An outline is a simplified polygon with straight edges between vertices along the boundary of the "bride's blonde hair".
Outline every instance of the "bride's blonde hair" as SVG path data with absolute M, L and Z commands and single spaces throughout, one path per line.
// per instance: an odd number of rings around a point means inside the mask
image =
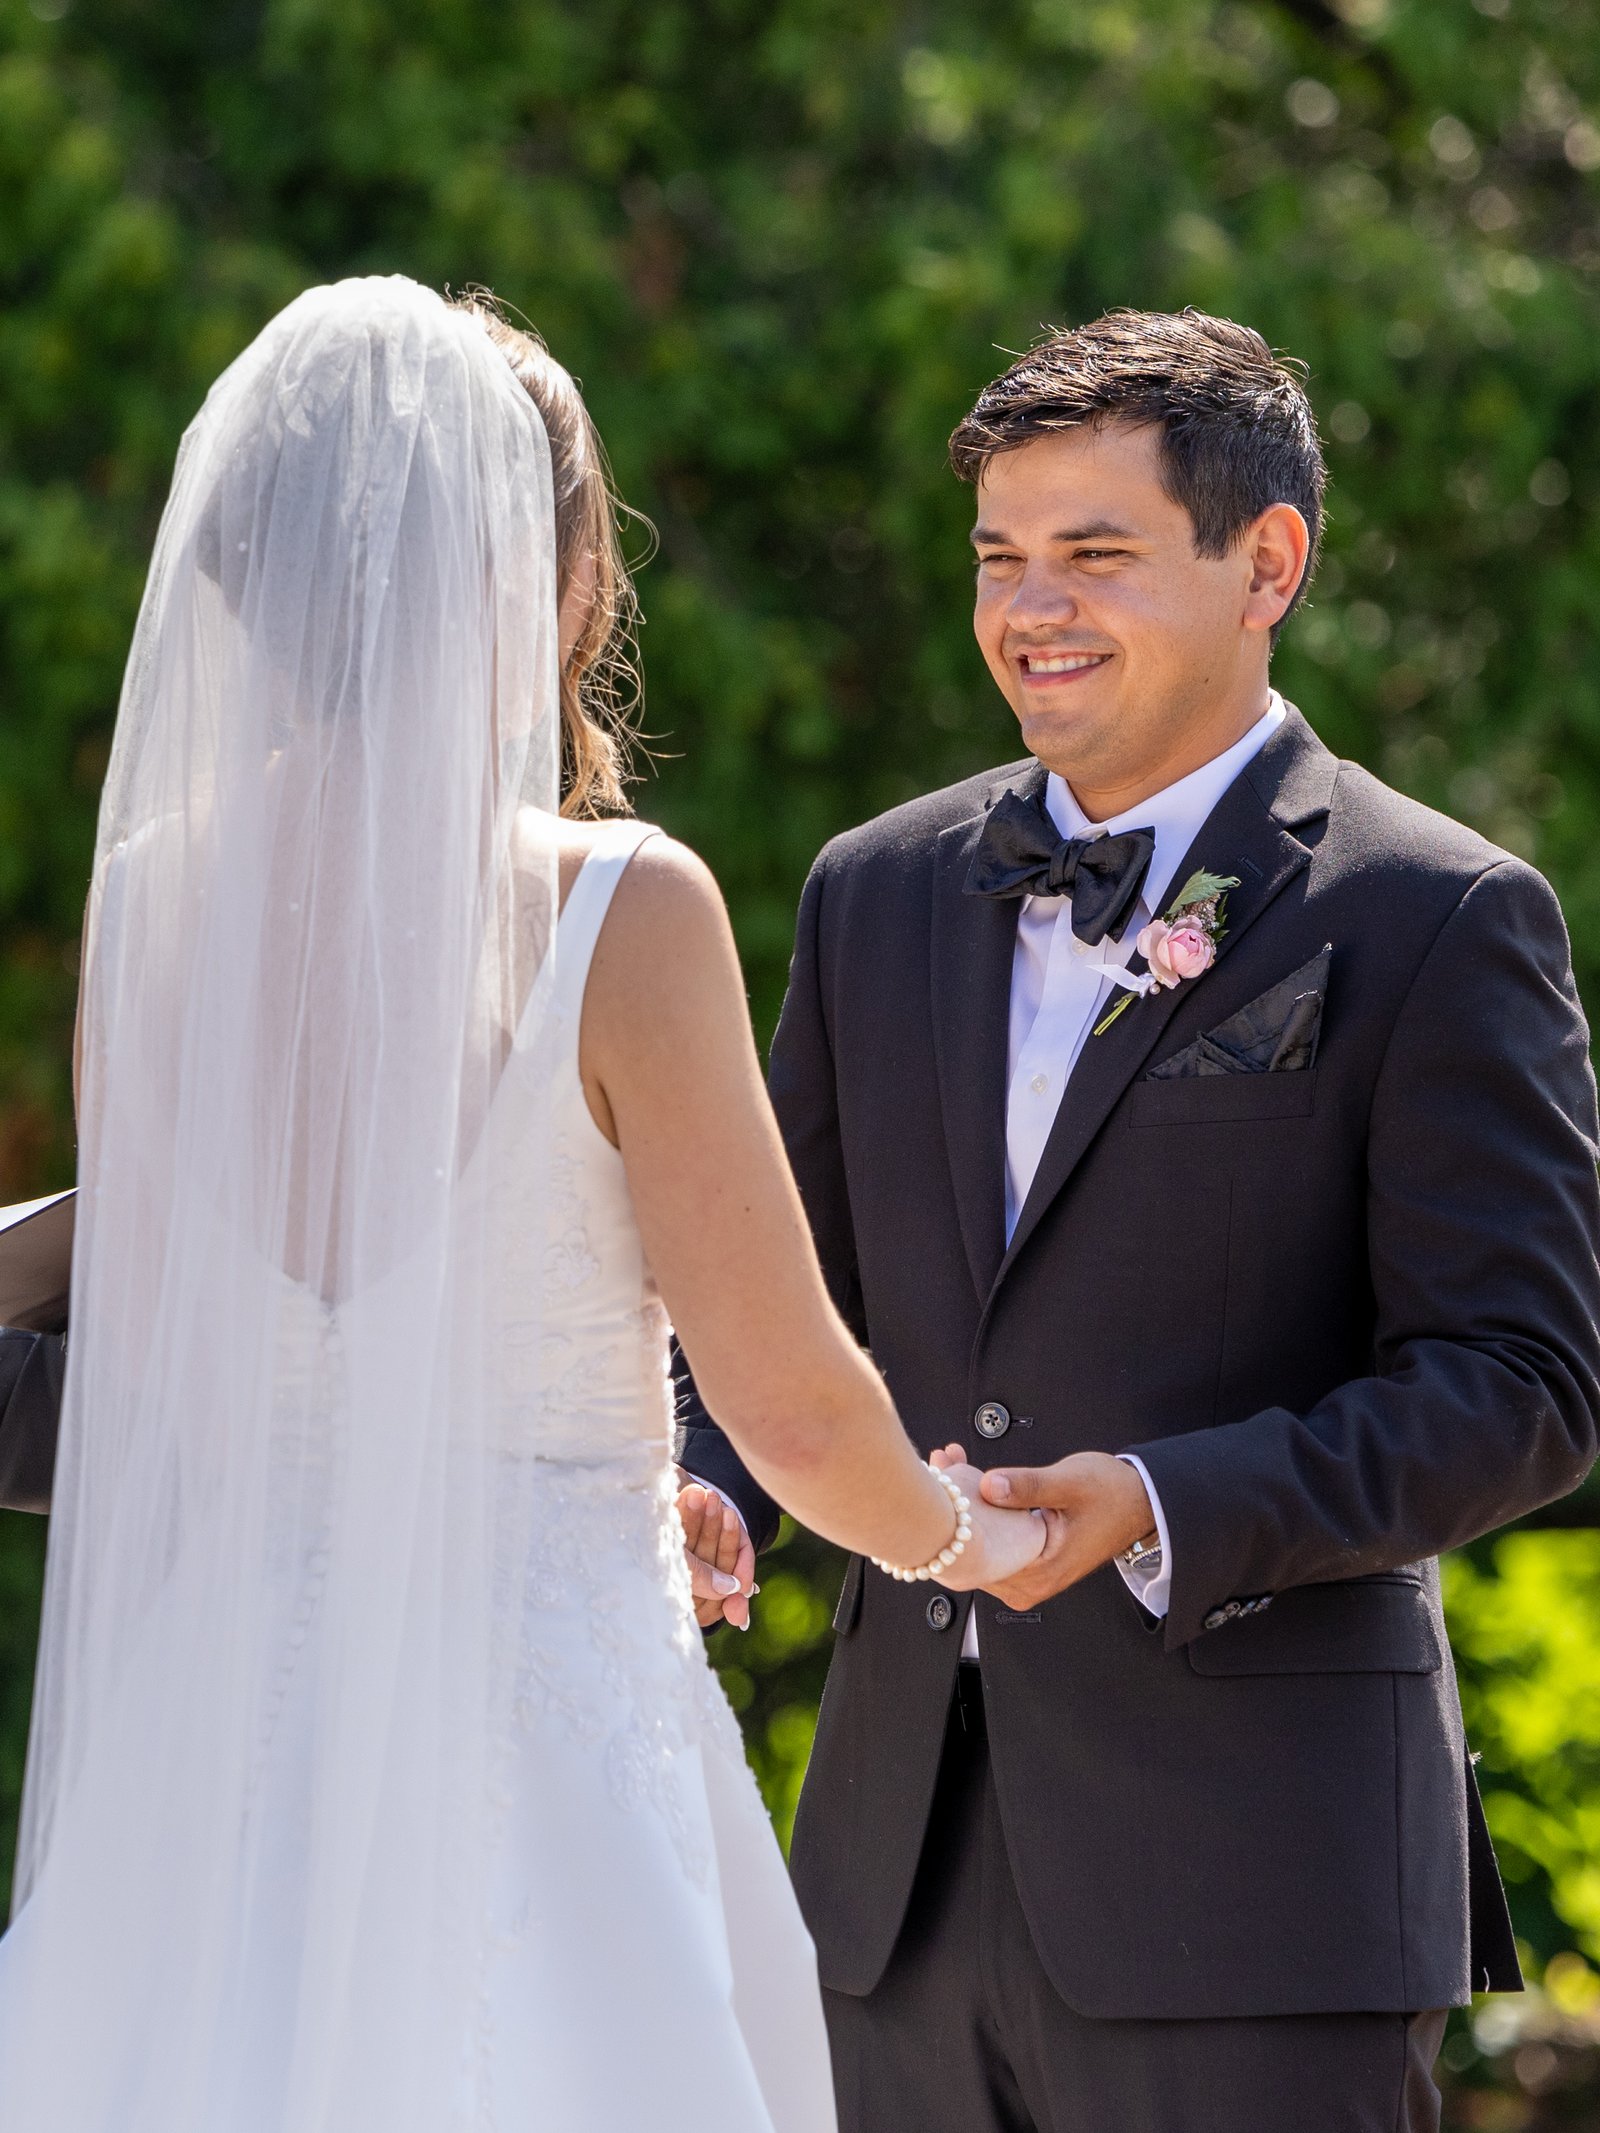
M 561 674 L 562 752 L 562 814 L 573 818 L 631 812 L 625 793 L 643 690 L 637 652 L 638 601 L 618 532 L 622 518 L 642 519 L 618 496 L 602 441 L 572 376 L 552 355 L 537 332 L 512 326 L 490 291 L 474 288 L 451 302 L 481 324 L 539 410 L 550 446 L 556 519 L 558 596 L 564 595 L 575 569 L 586 555 L 593 563 L 593 594 L 582 630 Z

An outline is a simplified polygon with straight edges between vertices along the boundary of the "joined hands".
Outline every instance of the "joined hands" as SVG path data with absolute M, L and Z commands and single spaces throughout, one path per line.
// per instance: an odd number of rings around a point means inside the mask
M 964 1447 L 954 1442 L 931 1456 L 931 1465 L 955 1478 L 972 1503 L 973 1536 L 966 1551 L 939 1581 L 957 1590 L 983 1589 L 1019 1611 L 1037 1606 L 1112 1560 L 1139 1539 L 1152 1536 L 1154 1521 L 1148 1495 L 1137 1468 L 1107 1453 L 1076 1453 L 1048 1467 L 993 1470 L 983 1475 L 969 1465 Z M 1042 1530 L 1042 1540 L 1031 1539 L 1022 1529 L 1029 1516 Z
M 936 1582 L 954 1591 L 985 1590 L 997 1593 L 1003 1585 L 1023 1574 L 1036 1562 L 1048 1544 L 1044 1513 L 1027 1507 L 999 1508 L 986 1501 L 981 1492 L 982 1474 L 969 1463 L 964 1446 L 954 1443 L 932 1453 L 929 1464 L 955 1482 L 968 1500 L 972 1532 L 962 1553 L 946 1568 L 936 1573 Z
M 1079 1453 L 1043 1468 L 996 1469 L 984 1474 L 970 1465 L 964 1446 L 953 1442 L 931 1456 L 930 1465 L 951 1475 L 969 1499 L 973 1534 L 965 1551 L 937 1581 L 953 1591 L 984 1590 L 1017 1609 L 1034 1608 L 1115 1558 L 1138 1539 L 1153 1536 L 1153 1513 L 1138 1469 L 1106 1453 Z M 677 1500 L 698 1623 L 706 1630 L 725 1620 L 747 1631 L 755 1584 L 755 1554 L 739 1512 L 715 1490 L 684 1477 Z

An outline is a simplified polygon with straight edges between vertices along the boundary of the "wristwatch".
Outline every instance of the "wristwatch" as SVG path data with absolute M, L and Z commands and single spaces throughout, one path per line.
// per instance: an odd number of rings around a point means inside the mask
M 1159 1538 L 1153 1535 L 1144 1539 L 1137 1540 L 1116 1558 L 1120 1565 L 1127 1570 L 1153 1574 L 1161 1569 L 1163 1554 Z

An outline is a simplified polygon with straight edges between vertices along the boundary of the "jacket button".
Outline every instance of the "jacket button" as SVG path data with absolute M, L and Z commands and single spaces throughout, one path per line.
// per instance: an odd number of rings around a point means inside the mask
M 946 1593 L 939 1593 L 929 1599 L 926 1610 L 926 1617 L 929 1627 L 936 1632 L 943 1632 L 951 1626 L 955 1616 L 955 1604 Z
M 974 1416 L 974 1426 L 979 1435 L 991 1441 L 1001 1438 L 1011 1426 L 1011 1415 L 1005 1406 L 996 1402 L 986 1402 L 978 1407 Z

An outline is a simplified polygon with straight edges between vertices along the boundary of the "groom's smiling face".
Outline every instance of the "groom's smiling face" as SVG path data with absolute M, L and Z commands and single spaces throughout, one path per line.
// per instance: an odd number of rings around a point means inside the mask
M 1260 535 L 1270 549 L 1276 529 L 1263 521 L 1220 558 L 1197 554 L 1191 517 L 1163 487 L 1158 430 L 1110 421 L 1038 436 L 989 460 L 978 483 L 976 634 L 990 670 L 1017 717 L 1026 748 L 1067 780 L 1092 819 L 1105 819 L 1183 776 L 1231 744 L 1265 707 L 1268 632 L 1287 602 L 1264 594 Z

